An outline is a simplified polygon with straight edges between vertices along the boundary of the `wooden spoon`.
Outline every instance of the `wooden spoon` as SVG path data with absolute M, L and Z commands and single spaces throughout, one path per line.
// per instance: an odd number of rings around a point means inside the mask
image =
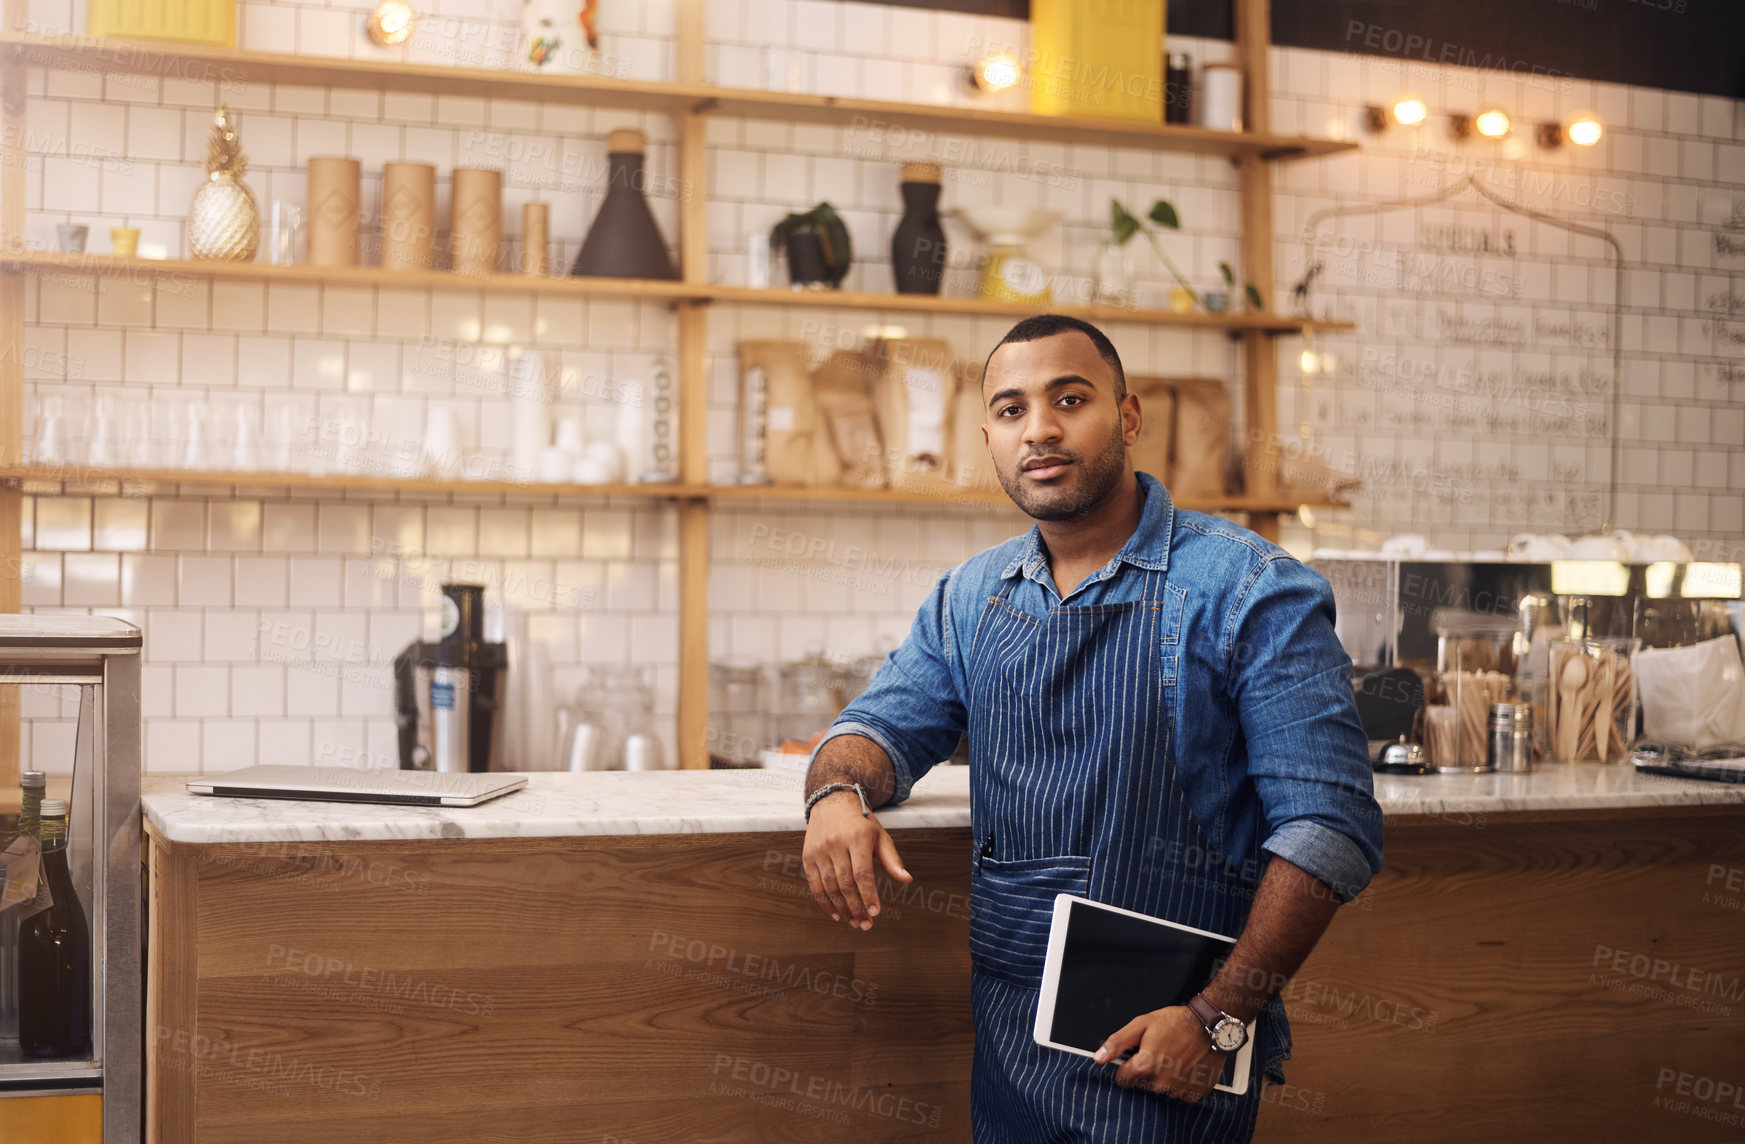
M 1574 759 L 1579 731 L 1579 712 L 1577 700 L 1590 674 L 1585 656 L 1578 651 L 1568 656 L 1560 669 L 1558 681 L 1559 707 L 1558 730 L 1558 749 L 1560 758 L 1567 760 Z
M 1606 762 L 1608 751 L 1608 732 L 1612 725 L 1613 702 L 1614 694 L 1613 688 L 1605 685 L 1606 680 L 1599 678 L 1603 673 L 1595 672 L 1599 692 L 1593 721 L 1596 757 L 1601 762 Z M 1612 668 L 1615 657 L 1609 652 L 1605 652 L 1603 661 L 1608 668 Z

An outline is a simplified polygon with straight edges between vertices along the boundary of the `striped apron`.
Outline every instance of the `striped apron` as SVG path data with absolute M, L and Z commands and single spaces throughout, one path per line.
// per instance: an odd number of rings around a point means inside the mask
M 1162 572 L 1128 567 L 1125 573 L 1145 575 L 1141 601 L 1129 604 L 1056 608 L 1043 618 L 1025 615 L 1008 604 L 1016 576 L 985 604 L 967 661 L 972 823 L 975 846 L 972 881 L 972 998 L 976 1035 L 972 1083 L 972 1118 L 976 1144 L 1212 1143 L 1251 1139 L 1261 1087 L 1255 1074 L 1244 1097 L 1214 1090 L 1196 1105 L 1114 1084 L 1114 1067 L 1033 1043 L 1032 1033 L 1054 896 L 1062 891 L 1219 933 L 1240 934 L 1256 887 L 1225 863 L 1190 814 L 1172 761 L 1172 727 L 1185 596 Z M 1275 1068 L 1289 1047 L 1277 999 L 1259 1022 L 1254 1060 Z

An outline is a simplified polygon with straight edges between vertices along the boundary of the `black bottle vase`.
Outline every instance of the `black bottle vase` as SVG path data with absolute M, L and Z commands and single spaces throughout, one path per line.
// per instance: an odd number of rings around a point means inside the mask
M 571 276 L 586 276 L 675 280 L 679 277 L 644 196 L 646 137 L 638 130 L 620 129 L 608 134 L 608 184 L 604 198 L 571 271 Z
M 940 293 L 946 261 L 946 241 L 938 210 L 941 176 L 940 166 L 935 163 L 905 163 L 902 168 L 901 192 L 906 210 L 892 236 L 892 270 L 897 293 L 935 295 Z

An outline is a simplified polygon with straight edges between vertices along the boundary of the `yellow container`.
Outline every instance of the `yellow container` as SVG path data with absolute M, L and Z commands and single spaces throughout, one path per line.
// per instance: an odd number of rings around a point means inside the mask
M 123 39 L 165 40 L 235 47 L 237 0 L 88 0 L 87 33 L 95 37 Z
M 0 1098 L 0 1141 L 27 1141 L 31 1144 L 102 1144 L 102 1098 L 100 1094 L 81 1094 L 68 1096 Z
M 1163 121 L 1163 71 L 1166 0 L 1031 0 L 1032 54 L 1029 71 L 1032 110 L 1038 113 L 1159 122 Z

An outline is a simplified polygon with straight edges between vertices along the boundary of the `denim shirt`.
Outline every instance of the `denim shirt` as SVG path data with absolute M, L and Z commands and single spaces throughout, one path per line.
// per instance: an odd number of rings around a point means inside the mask
M 1003 580 L 1021 577 L 1006 603 L 1026 615 L 1044 617 L 1067 601 L 1075 608 L 1136 602 L 1145 569 L 1164 571 L 1172 588 L 1185 594 L 1180 641 L 1158 650 L 1159 669 L 1177 677 L 1171 758 L 1195 819 L 1220 857 L 1250 881 L 1259 881 L 1268 853 L 1284 858 L 1328 885 L 1343 902 L 1356 897 L 1382 865 L 1382 820 L 1349 674 L 1350 661 L 1334 632 L 1334 600 L 1328 582 L 1284 550 L 1221 518 L 1175 508 L 1165 488 L 1149 474 L 1137 473 L 1145 504 L 1140 524 L 1119 553 L 1062 599 L 1050 571 L 1039 528 L 987 550 L 944 573 L 922 606 L 906 641 L 886 658 L 867 689 L 842 712 L 820 745 L 837 735 L 858 734 L 878 744 L 891 759 L 897 781 L 893 803 L 906 799 L 918 778 L 954 752 L 967 727 L 967 656 L 985 605 Z

